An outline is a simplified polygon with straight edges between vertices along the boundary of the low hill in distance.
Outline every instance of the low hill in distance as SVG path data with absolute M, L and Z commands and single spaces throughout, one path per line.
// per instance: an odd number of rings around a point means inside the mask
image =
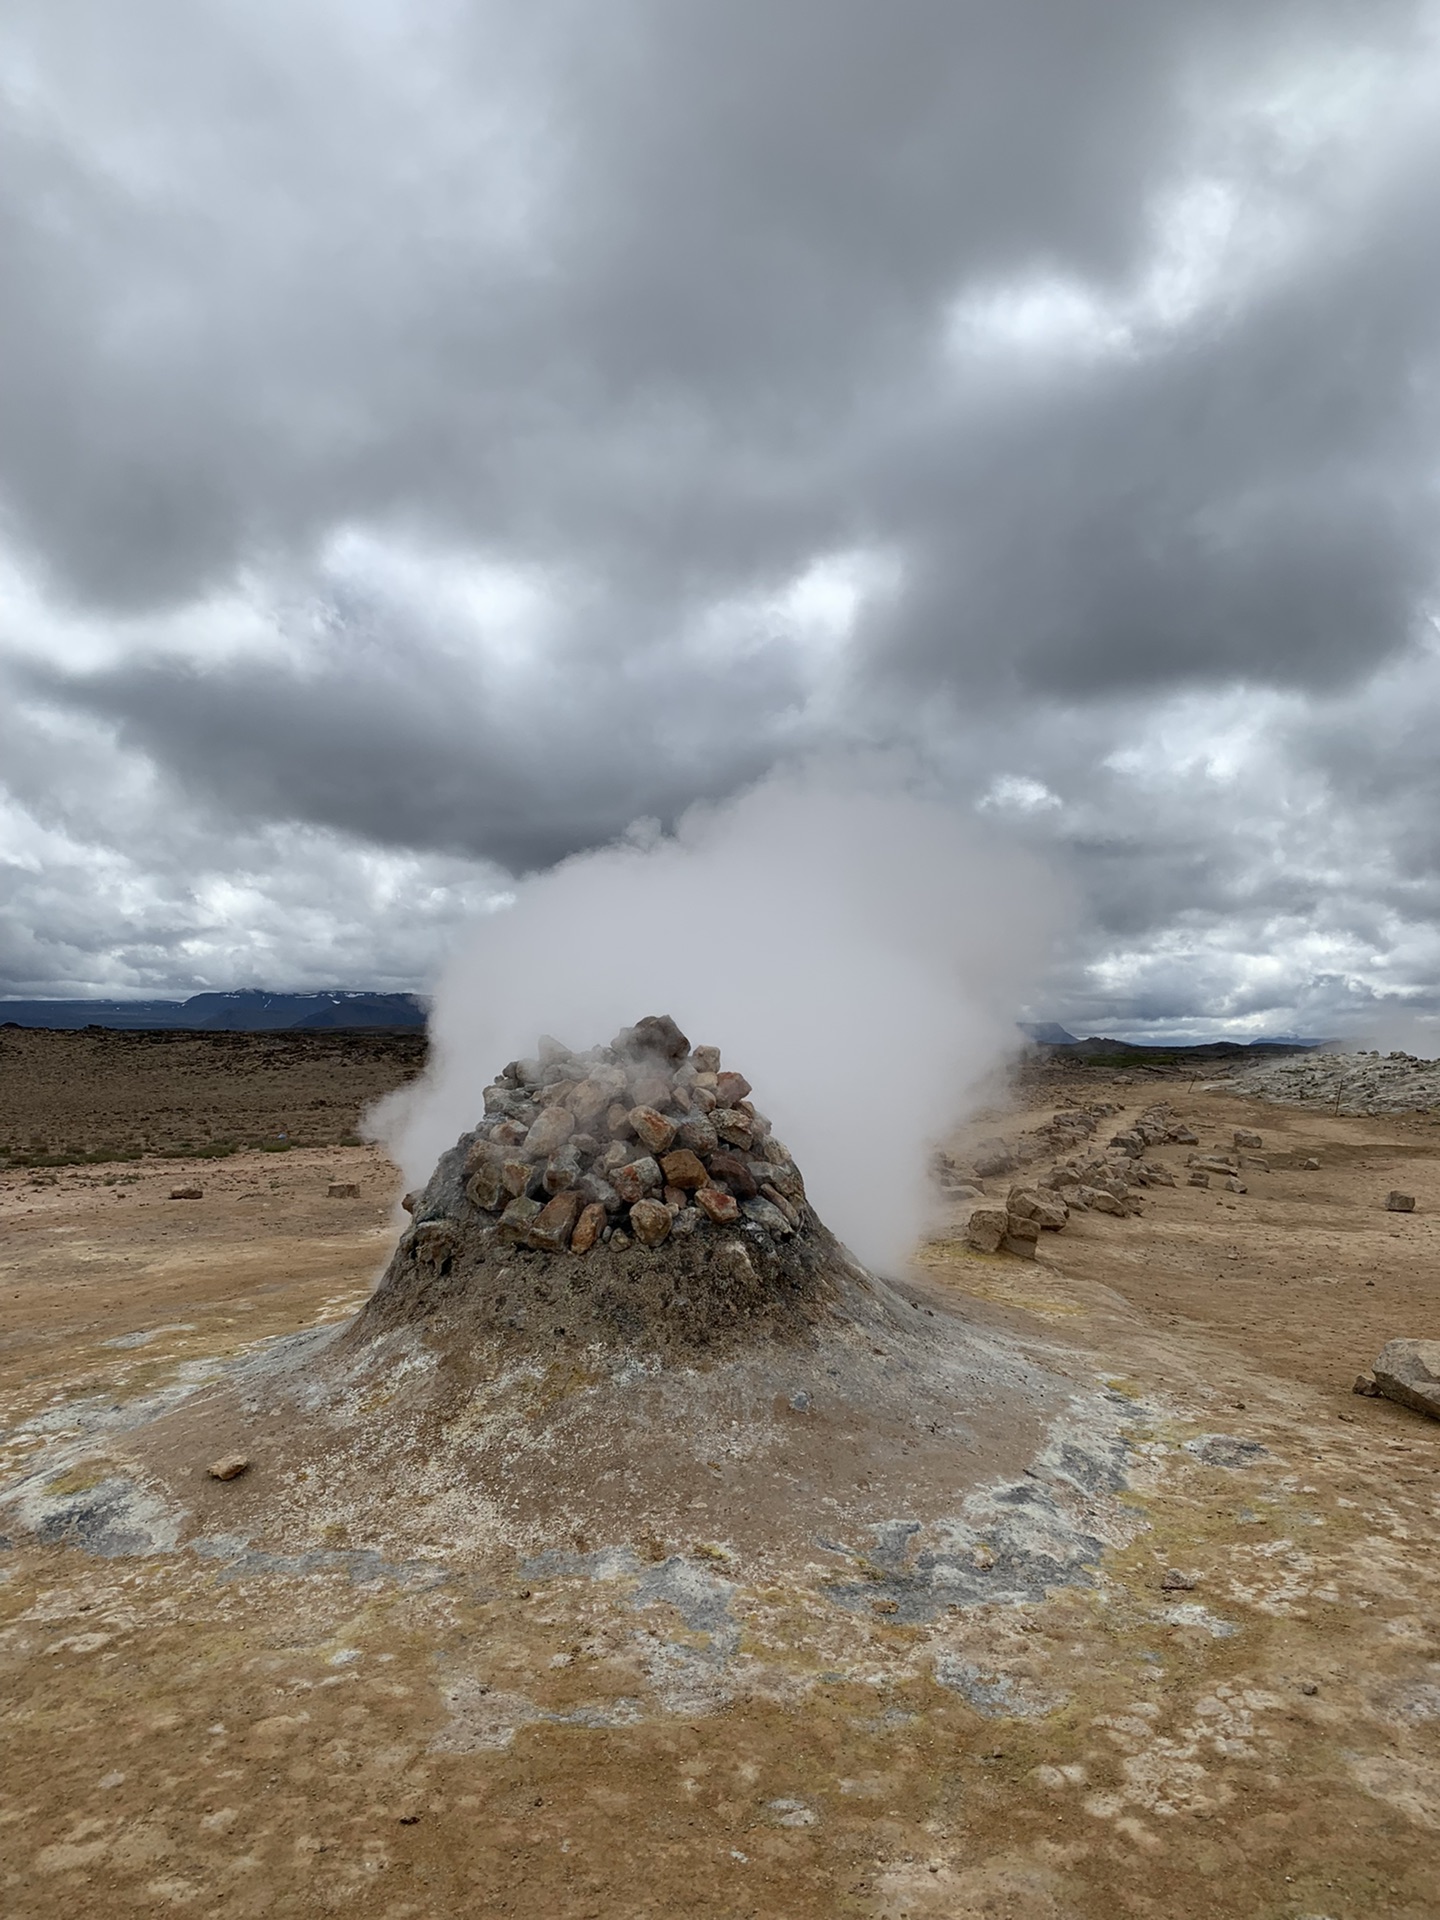
M 0 999 L 0 1023 L 29 1028 L 76 1030 L 92 1026 L 115 1030 L 266 1031 L 360 1029 L 421 1029 L 428 1015 L 423 1001 L 414 994 L 340 990 L 294 993 L 277 993 L 251 989 L 228 992 L 202 992 L 182 1000 Z

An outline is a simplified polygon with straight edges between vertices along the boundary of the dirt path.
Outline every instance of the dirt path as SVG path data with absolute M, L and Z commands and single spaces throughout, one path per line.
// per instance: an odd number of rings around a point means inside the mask
M 1429 1119 L 1349 1120 L 1184 1093 L 1174 1096 L 1205 1143 L 1257 1125 L 1275 1171 L 1247 1173 L 1248 1194 L 1157 1188 L 1139 1220 L 1080 1216 L 1030 1264 L 934 1241 L 918 1267 L 927 1296 L 1004 1324 L 1081 1383 L 1107 1378 L 1130 1439 L 1129 1543 L 1106 1552 L 1095 1584 L 955 1613 L 937 1638 L 884 1610 L 840 1618 L 819 1591 L 767 1590 L 731 1566 L 737 1635 L 720 1690 L 695 1685 L 722 1629 L 687 1608 L 683 1581 L 479 1583 L 434 1557 L 387 1565 L 347 1539 L 309 1556 L 101 1555 L 15 1533 L 0 1559 L 1 1906 L 7 1915 L 278 1914 L 601 1916 L 857 1916 L 1005 1920 L 1430 1918 L 1440 1898 L 1440 1594 L 1434 1545 L 1440 1425 L 1348 1392 L 1354 1374 L 1392 1334 L 1435 1334 L 1440 1316 L 1440 1156 Z M 328 1148 L 135 1169 L 0 1175 L 0 1411 L 10 1480 L 100 1416 L 170 1390 L 218 1357 L 347 1313 L 368 1289 L 393 1233 L 394 1174 L 368 1149 Z M 1413 1217 L 1382 1211 L 1392 1185 L 1419 1196 Z M 167 1198 L 195 1179 L 203 1201 Z M 1195 1584 L 1166 1591 L 1168 1568 Z

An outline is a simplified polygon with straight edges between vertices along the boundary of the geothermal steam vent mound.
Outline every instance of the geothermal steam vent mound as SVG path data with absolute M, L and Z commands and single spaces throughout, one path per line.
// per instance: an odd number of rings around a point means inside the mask
M 537 1059 L 512 1062 L 484 1092 L 485 1118 L 442 1156 L 424 1192 L 405 1197 L 414 1219 L 346 1345 L 421 1323 L 524 1346 L 547 1346 L 560 1337 L 642 1348 L 704 1347 L 759 1335 L 795 1338 L 835 1312 L 840 1290 L 863 1272 L 814 1214 L 792 1157 L 750 1100 L 745 1076 L 722 1069 L 718 1048 L 692 1046 L 670 1016 L 648 1016 L 608 1045 L 577 1054 L 550 1038 L 540 1040 Z

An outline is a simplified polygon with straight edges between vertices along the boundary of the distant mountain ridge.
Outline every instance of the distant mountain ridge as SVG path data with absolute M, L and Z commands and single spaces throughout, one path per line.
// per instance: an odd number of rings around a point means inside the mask
M 92 1026 L 121 1030 L 264 1031 L 423 1028 L 427 1018 L 426 1004 L 415 994 L 342 989 L 288 994 L 253 989 L 228 992 L 205 991 L 182 1000 L 46 1000 L 0 999 L 0 1023 L 25 1027 L 74 1030 Z

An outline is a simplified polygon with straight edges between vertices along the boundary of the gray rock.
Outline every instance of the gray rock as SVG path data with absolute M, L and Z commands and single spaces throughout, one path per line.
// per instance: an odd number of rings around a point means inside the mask
M 1393 1190 L 1388 1194 L 1385 1204 L 1386 1210 L 1397 1212 L 1412 1212 L 1415 1208 L 1415 1197 L 1397 1190 Z
M 1259 1133 L 1249 1129 L 1238 1128 L 1234 1130 L 1232 1135 L 1233 1143 L 1236 1148 L 1241 1148 L 1258 1150 L 1263 1148 L 1263 1138 Z
M 543 1109 L 528 1132 L 525 1143 L 525 1151 L 533 1160 L 547 1159 L 567 1142 L 575 1130 L 574 1117 L 566 1108 L 548 1107 Z
M 966 1227 L 966 1241 L 971 1248 L 984 1253 L 998 1252 L 1007 1231 L 1007 1215 L 1004 1208 L 985 1206 L 972 1209 Z
M 1389 1399 L 1440 1419 L 1440 1341 L 1402 1338 L 1388 1342 L 1374 1364 L 1373 1373 L 1378 1390 Z
M 743 1204 L 742 1211 L 747 1219 L 762 1227 L 774 1237 L 787 1237 L 794 1229 L 791 1223 L 773 1202 L 763 1198 L 747 1199 Z

